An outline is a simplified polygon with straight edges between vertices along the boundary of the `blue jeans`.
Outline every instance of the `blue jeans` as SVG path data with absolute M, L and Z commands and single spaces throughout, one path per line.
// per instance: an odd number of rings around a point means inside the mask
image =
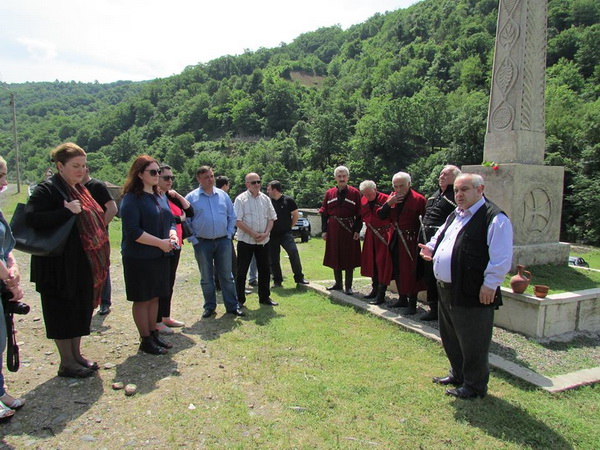
M 101 305 L 104 305 L 111 306 L 112 303 L 111 298 L 112 289 L 111 288 L 110 270 L 109 268 L 107 275 L 101 294 Z
M 257 282 L 258 278 L 257 272 L 257 268 L 256 257 L 253 255 L 249 268 L 248 275 L 248 282 L 250 283 Z
M 214 280 L 214 271 L 216 270 L 223 296 L 223 300 L 227 311 L 232 311 L 239 308 L 234 279 L 232 272 L 232 243 L 230 239 L 224 238 L 213 240 L 199 239 L 199 243 L 193 246 L 195 255 L 201 275 L 201 279 L 200 283 L 204 298 L 204 309 L 214 311 L 217 305 L 216 300 L 216 290 Z

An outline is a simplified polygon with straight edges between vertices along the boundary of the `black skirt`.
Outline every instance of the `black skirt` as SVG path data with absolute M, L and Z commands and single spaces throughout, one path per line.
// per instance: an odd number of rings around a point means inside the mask
M 72 297 L 67 296 L 68 290 L 60 292 L 41 292 L 41 300 L 47 338 L 52 339 L 69 339 L 89 335 L 91 322 L 93 313 L 93 295 L 92 278 L 87 261 L 81 261 L 83 265 L 79 266 L 88 270 L 79 270 L 78 277 L 74 278 L 72 282 L 75 285 L 77 294 Z
M 126 291 L 127 300 L 135 302 L 141 302 L 148 301 L 156 297 L 165 297 L 169 295 L 170 291 L 170 258 L 167 256 L 159 258 L 139 258 L 123 257 L 124 278 Z

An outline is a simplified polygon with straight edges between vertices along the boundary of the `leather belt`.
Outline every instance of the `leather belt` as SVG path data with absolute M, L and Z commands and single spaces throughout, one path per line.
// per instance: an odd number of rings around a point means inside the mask
M 452 283 L 442 282 L 444 281 L 437 280 L 437 285 L 441 287 L 443 289 L 452 289 Z
M 213 242 L 219 240 L 224 239 L 228 237 L 226 234 L 225 236 L 223 236 L 215 238 L 207 238 L 197 237 L 198 240 L 205 241 L 211 241 Z

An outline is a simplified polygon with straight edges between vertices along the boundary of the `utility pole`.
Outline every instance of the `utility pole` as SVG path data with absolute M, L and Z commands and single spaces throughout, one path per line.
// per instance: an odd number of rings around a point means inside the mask
M 14 145 L 15 155 L 15 166 L 17 182 L 17 192 L 20 193 L 21 182 L 20 178 L 19 157 L 19 149 L 17 135 L 16 109 L 15 98 L 15 94 L 9 89 L 5 87 L 5 89 L 9 91 L 10 95 L 10 103 L 12 108 L 13 130 Z

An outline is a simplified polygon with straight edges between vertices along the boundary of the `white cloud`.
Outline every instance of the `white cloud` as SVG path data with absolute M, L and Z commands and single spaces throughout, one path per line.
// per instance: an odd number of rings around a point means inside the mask
M 21 44 L 26 48 L 27 52 L 32 59 L 36 61 L 49 61 L 56 58 L 58 54 L 56 47 L 53 43 L 41 40 L 27 38 L 23 37 L 17 38 L 17 42 Z
M 196 0 L 98 0 L 94 1 L 68 0 L 3 0 L 0 4 L 0 15 L 2 22 L 0 29 L 0 81 L 13 82 L 67 80 L 108 82 L 122 79 L 143 80 L 169 76 L 181 72 L 186 66 L 209 61 L 225 54 L 240 54 L 246 49 L 255 50 L 261 47 L 276 47 L 282 42 L 289 43 L 300 34 L 339 23 L 343 28 L 365 21 L 375 13 L 389 11 L 408 6 L 417 0 L 337 0 L 326 2 L 319 0 L 306 0 L 301 3 L 287 4 L 277 0 L 232 0 L 219 2 Z

